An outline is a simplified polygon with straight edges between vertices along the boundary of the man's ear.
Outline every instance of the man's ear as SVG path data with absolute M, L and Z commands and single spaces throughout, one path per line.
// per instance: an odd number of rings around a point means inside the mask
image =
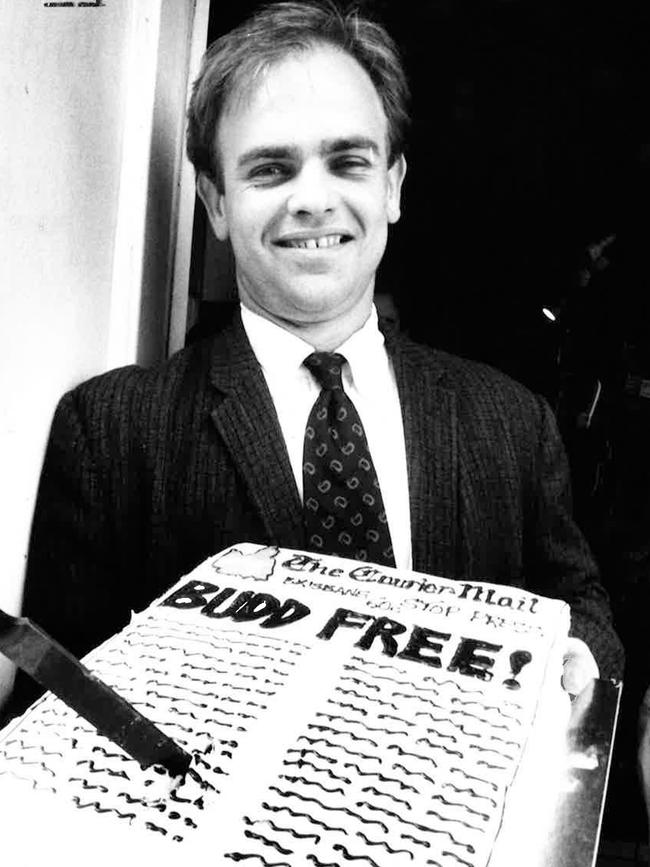
M 387 205 L 387 216 L 389 224 L 395 223 L 399 220 L 401 212 L 400 207 L 402 185 L 406 172 L 406 162 L 404 156 L 400 155 L 393 163 L 388 172 Z
M 228 228 L 225 210 L 224 194 L 219 192 L 214 182 L 203 173 L 200 173 L 197 179 L 197 191 L 204 205 L 214 232 L 216 236 L 219 240 L 224 241 L 228 238 Z

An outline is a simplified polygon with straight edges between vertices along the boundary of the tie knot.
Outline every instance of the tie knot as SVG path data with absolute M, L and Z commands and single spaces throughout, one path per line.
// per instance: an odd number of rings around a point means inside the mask
M 303 363 L 310 371 L 323 389 L 330 390 L 343 389 L 342 380 L 342 367 L 346 360 L 344 356 L 338 353 L 328 352 L 314 352 L 305 359 Z

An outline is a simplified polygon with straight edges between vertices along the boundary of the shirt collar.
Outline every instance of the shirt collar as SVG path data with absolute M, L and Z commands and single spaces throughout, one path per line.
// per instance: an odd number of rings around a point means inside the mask
M 274 378 L 295 376 L 298 371 L 307 373 L 302 361 L 314 350 L 312 346 L 299 337 L 240 304 L 243 325 L 255 356 L 266 374 Z M 346 357 L 350 370 L 350 377 L 356 388 L 362 391 L 373 391 L 378 385 L 378 365 L 386 366 L 388 362 L 384 346 L 384 337 L 379 329 L 377 312 L 373 304 L 369 316 L 364 325 L 335 350 Z
M 383 387 L 383 379 L 377 375 L 388 364 L 384 344 L 384 338 L 378 326 L 378 317 L 374 304 L 369 317 L 362 327 L 353 334 L 337 349 L 348 360 L 352 382 L 358 391 L 368 393 Z
M 274 378 L 294 376 L 301 367 L 304 360 L 314 349 L 304 340 L 240 304 L 242 322 L 253 351 L 265 374 Z

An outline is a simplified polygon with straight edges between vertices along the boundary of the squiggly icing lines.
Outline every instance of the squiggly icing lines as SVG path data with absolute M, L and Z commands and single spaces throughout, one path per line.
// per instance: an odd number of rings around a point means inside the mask
M 269 824 L 275 831 L 283 833 L 288 833 L 297 839 L 314 839 L 317 844 L 321 841 L 321 836 L 314 833 L 300 833 L 293 829 L 277 825 L 274 821 L 270 819 L 252 820 L 250 817 L 244 816 L 244 820 L 248 825 L 263 824 Z
M 460 864 L 464 867 L 475 867 L 472 863 L 465 860 L 461 858 L 454 853 L 447 851 L 443 851 L 441 855 L 452 857 Z
M 164 803 L 152 803 L 138 797 L 133 796 L 126 792 L 119 792 L 116 797 L 119 798 L 124 798 L 128 804 L 140 804 L 153 810 L 160 812 L 165 812 L 167 808 Z
M 397 711 L 398 709 L 394 703 L 385 701 L 381 699 L 376 698 L 363 695 L 351 689 L 344 689 L 337 686 L 334 691 L 347 695 L 353 695 L 358 698 L 363 699 L 366 701 L 380 704 L 380 705 L 389 707 Z
M 463 803 L 448 801 L 443 795 L 438 794 L 431 797 L 431 799 L 440 801 L 447 806 L 464 808 L 466 810 L 470 813 L 478 816 L 484 821 L 489 821 L 489 815 L 474 809 Z
M 482 690 L 479 689 L 475 690 L 469 689 L 462 687 L 455 681 L 450 680 L 440 681 L 430 676 L 425 676 L 423 679 L 434 683 L 439 686 L 445 686 L 449 685 L 454 687 L 464 694 L 473 695 L 483 695 Z
M 334 794 L 339 793 L 345 796 L 345 793 L 343 789 L 339 787 L 332 789 L 326 787 L 316 780 L 309 780 L 304 777 L 292 776 L 281 774 L 280 773 L 279 778 L 284 779 L 291 783 L 302 783 L 307 786 L 316 786 L 322 790 L 330 794 Z
M 455 845 L 465 849 L 473 855 L 475 851 L 473 846 L 463 843 L 455 838 L 450 832 L 436 828 L 432 828 L 403 818 L 398 814 L 379 806 L 373 805 L 367 802 L 361 801 L 356 803 L 357 807 L 365 806 L 366 808 L 375 812 L 380 812 L 395 819 L 402 824 L 414 827 L 418 830 L 428 833 L 439 834 L 448 836 Z
M 423 716 L 427 716 L 434 722 L 438 722 L 449 723 L 451 722 L 448 717 L 435 717 L 431 712 L 427 711 L 419 711 L 415 713 L 415 717 Z M 434 706 L 442 710 L 444 710 L 443 706 L 431 702 Z
M 471 743 L 469 745 L 469 749 L 475 750 L 479 751 L 483 753 L 491 753 L 499 756 L 508 760 L 513 760 L 514 757 L 512 755 L 499 750 L 487 747 L 484 747 L 478 744 Z
M 334 715 L 321 712 L 317 712 L 315 716 L 325 718 L 331 721 L 338 720 L 350 724 L 363 725 L 364 731 L 377 732 L 382 732 L 389 735 L 401 735 L 408 736 L 408 731 L 387 729 L 382 727 L 372 727 L 356 719 L 352 719 L 338 715 Z
M 486 761 L 481 759 L 482 760 L 478 760 L 476 764 L 479 765 L 484 766 L 492 770 L 506 771 L 507 767 L 492 764 Z
M 248 656 L 252 658 L 262 659 L 266 661 L 289 666 L 295 666 L 295 661 L 285 659 L 281 657 L 275 657 L 246 650 L 242 650 L 238 652 L 242 656 Z M 286 677 L 287 673 L 286 672 L 276 671 L 277 674 Z M 276 650 L 278 648 L 270 648 Z
M 337 760 L 327 756 L 313 749 L 303 749 L 291 748 L 287 750 L 287 755 L 290 754 L 299 753 L 303 759 L 305 755 L 314 755 L 331 764 L 336 764 Z M 307 738 L 304 736 L 300 736 L 304 739 L 311 743 L 316 743 L 316 740 Z M 299 741 L 302 738 L 298 738 Z M 318 739 L 321 741 L 324 739 Z
M 89 782 L 83 778 L 79 777 L 72 777 L 68 779 L 69 783 L 77 782 L 81 783 L 83 790 L 97 790 L 103 793 L 108 793 L 109 789 L 106 786 L 99 784 L 94 785 Z
M 381 867 L 373 859 L 368 856 L 363 855 L 361 856 L 356 855 L 352 855 L 346 848 L 343 844 L 336 844 L 332 847 L 334 851 L 340 851 L 345 859 L 349 861 L 355 860 L 362 860 L 366 861 L 372 865 L 372 867 Z
M 214 786 L 203 778 L 198 771 L 191 767 L 187 770 L 187 774 L 191 779 L 199 784 L 202 789 L 206 790 L 207 789 L 219 793 L 219 790 Z
M 472 780 L 483 783 L 491 787 L 494 791 L 498 791 L 498 786 L 494 783 L 490 781 L 476 776 L 472 776 L 460 768 L 453 768 L 453 767 L 449 770 L 452 772 L 456 772 L 460 773 L 467 779 Z
M 193 676 L 185 672 L 180 672 L 179 678 L 203 685 L 214 685 L 213 680 L 209 680 Z M 214 669 L 195 669 L 194 667 L 184 664 L 185 666 L 194 670 L 203 670 L 210 671 L 212 675 L 216 674 L 225 675 L 229 674 L 226 670 Z M 212 693 L 206 693 L 206 695 L 212 695 L 216 697 L 216 694 Z M 177 686 L 178 690 L 184 687 Z
M 343 812 L 359 820 L 365 824 L 379 824 L 384 830 L 388 834 L 388 828 L 384 823 L 377 820 L 369 820 L 358 814 L 346 807 L 334 807 L 325 805 L 319 800 L 315 798 L 303 796 L 296 792 L 291 791 L 286 793 L 277 787 L 272 785 L 268 788 L 284 798 L 296 797 L 305 802 L 317 803 L 323 810 L 335 812 Z
M 307 766 L 312 768 L 315 773 L 325 773 L 330 779 L 334 779 L 348 784 L 352 783 L 350 779 L 336 774 L 329 768 L 326 769 L 320 768 L 316 765 L 303 759 L 300 759 L 296 761 L 283 761 L 283 765 L 288 766 L 296 765 L 300 768 Z M 330 759 L 330 762 L 335 761 Z
M 318 867 L 341 867 L 337 862 L 324 862 L 319 860 L 318 857 L 313 854 L 307 855 L 307 860 L 311 861 Z
M 79 767 L 85 764 L 89 765 L 87 770 L 91 773 L 106 773 L 111 776 L 123 778 L 129 781 L 129 777 L 125 771 L 116 771 L 107 767 L 95 767 L 95 761 L 92 759 L 83 759 L 75 763 Z
M 287 849 L 283 847 L 278 843 L 269 839 L 258 833 L 247 829 L 243 833 L 247 838 L 261 841 L 265 845 L 273 848 L 281 854 L 288 855 L 293 854 L 293 850 Z
M 378 714 L 376 719 L 386 719 L 401 723 L 410 727 L 414 727 L 416 724 L 409 720 L 404 719 L 400 717 L 389 714 Z
M 401 833 L 400 836 L 401 839 L 406 839 L 410 840 L 418 845 L 420 845 L 426 848 L 430 848 L 431 846 L 430 842 L 423 840 L 421 840 L 407 833 Z
M 500 706 L 489 704 L 475 700 L 465 701 L 457 697 L 453 697 L 451 700 L 451 704 L 458 704 L 465 706 L 477 705 L 484 709 L 497 711 L 502 716 L 516 723 L 520 726 L 524 725 L 522 722 L 517 716 L 505 713 Z M 517 708 L 521 709 L 519 705 L 516 705 Z
M 469 794 L 473 797 L 479 799 L 486 800 L 490 803 L 496 808 L 498 803 L 492 798 L 488 796 L 480 794 L 476 792 L 471 788 L 460 788 L 451 783 L 445 783 L 441 788 L 450 788 L 454 791 L 458 793 Z
M 311 649 L 309 645 L 303 644 L 274 636 L 266 635 L 263 638 L 255 633 L 226 628 L 218 628 L 204 627 L 199 630 L 198 627 L 195 631 L 210 635 L 219 635 L 220 638 L 227 640 L 230 645 L 242 645 L 248 647 L 253 647 L 277 651 L 279 649 L 277 644 L 266 643 L 273 641 L 283 644 L 289 644 L 291 648 L 287 648 L 287 652 L 300 656 L 303 654 L 295 649 L 298 647 L 307 650 Z M 231 637 L 235 634 L 243 636 L 246 640 L 240 641 Z M 180 627 L 181 634 L 185 634 L 185 627 Z
M 109 752 L 107 749 L 100 745 L 93 745 L 91 752 L 99 752 L 107 758 L 111 759 L 115 759 L 124 762 L 131 762 L 132 760 L 130 757 L 122 753 Z
M 135 630 L 123 638 L 125 644 L 136 647 L 138 646 L 153 647 L 166 650 L 173 650 L 177 651 L 181 649 L 178 645 L 162 644 L 157 643 L 158 639 L 154 636 L 143 634 L 142 630 Z M 206 645 L 211 648 L 220 651 L 224 651 L 230 654 L 234 651 L 228 645 L 220 644 L 211 637 L 198 637 L 194 634 L 191 639 L 193 644 L 202 645 Z M 172 628 L 169 624 L 165 624 L 164 630 L 165 634 L 162 638 L 169 638 L 173 640 L 175 636 L 174 633 L 183 639 L 187 639 L 187 632 L 182 630 Z M 133 642 L 132 638 L 140 639 Z M 185 653 L 186 657 L 193 654 Z
M 416 740 L 416 744 L 425 744 L 432 749 L 440 749 L 450 755 L 454 755 L 463 758 L 463 753 L 456 750 L 452 750 L 447 748 L 444 744 L 439 744 L 432 741 L 429 738 L 423 737 Z
M 273 641 L 290 645 L 291 648 L 301 648 L 305 650 L 311 650 L 311 646 L 309 645 L 294 641 L 294 640 L 266 634 L 263 637 L 264 641 Z M 254 633 L 237 629 L 226 628 L 215 631 L 217 631 L 228 636 L 235 634 L 243 635 L 247 637 L 253 635 L 257 638 L 262 638 Z M 300 655 L 299 651 L 293 649 L 288 651 Z M 267 645 L 261 644 L 260 646 L 272 647 L 272 645 Z
M 340 682 L 348 681 L 352 682 L 360 686 L 363 686 L 367 688 L 375 691 L 380 693 L 380 687 L 375 684 L 371 684 L 359 678 L 354 677 L 345 675 L 340 678 Z
M 397 797 L 388 792 L 384 792 L 379 790 L 373 786 L 368 786 L 361 789 L 362 793 L 369 792 L 374 794 L 379 797 L 386 797 L 397 803 L 404 804 L 407 810 L 411 810 L 412 808 L 410 804 L 406 800 Z
M 229 683 L 225 683 L 222 685 L 236 691 L 252 692 L 267 696 L 274 696 L 276 691 L 268 691 L 250 687 L 238 686 Z M 265 679 L 263 682 L 266 684 L 278 686 L 282 686 L 282 684 Z M 235 677 L 237 674 L 235 671 Z
M 351 661 L 360 663 L 365 666 L 372 666 L 383 670 L 390 669 L 395 671 L 399 674 L 406 676 L 407 673 L 405 669 L 386 663 L 379 663 L 374 660 L 363 657 L 351 656 Z
M 437 764 L 434 759 L 429 756 L 427 756 L 406 751 L 396 744 L 392 744 L 388 746 L 388 750 L 396 750 L 400 756 L 407 756 L 418 759 L 424 761 L 430 762 L 435 767 L 437 767 Z
M 251 853 L 244 853 L 232 852 L 230 853 L 226 853 L 224 857 L 236 861 L 236 862 L 253 858 L 261 860 L 265 867 L 291 867 L 291 865 L 286 862 L 268 862 L 262 855 Z
M 208 654 L 198 650 L 188 650 L 176 644 L 164 643 L 160 643 L 156 641 L 145 641 L 147 640 L 133 641 L 128 637 L 124 637 L 123 640 L 126 645 L 137 648 L 142 647 L 164 651 L 171 651 L 174 653 L 180 653 L 188 659 L 196 657 L 208 660 L 214 660 L 214 654 Z M 222 645 L 213 644 L 212 642 L 201 642 L 210 644 L 215 649 L 232 654 L 233 652 L 232 648 Z M 160 657 L 149 657 L 141 654 L 139 658 L 153 658 L 161 661 Z M 194 641 L 199 641 L 195 638 Z
M 345 829 L 337 827 L 332 827 L 308 814 L 296 812 L 291 808 L 285 805 L 272 805 L 267 802 L 262 802 L 262 806 L 263 808 L 273 812 L 287 812 L 295 818 L 304 818 L 311 823 L 331 832 L 339 832 L 346 833 Z
M 432 734 L 437 736 L 442 739 L 450 739 L 453 743 L 457 743 L 458 739 L 455 735 L 451 734 L 444 733 L 437 729 L 427 728 L 426 730 L 428 734 Z
M 175 691 L 188 693 L 195 698 L 218 698 L 219 694 L 211 691 L 199 691 L 194 688 L 175 683 L 173 687 Z M 144 683 L 148 686 L 151 685 L 164 688 L 170 686 L 169 680 L 161 682 L 155 678 L 150 678 Z M 180 678 L 189 680 L 193 680 L 204 685 L 215 686 L 214 681 L 209 681 L 193 678 L 185 673 L 181 673 Z M 181 697 L 183 696 L 169 695 L 160 695 L 159 697 L 168 699 L 173 701 L 180 700 L 188 700 Z M 213 669 L 212 674 L 226 674 L 229 672 L 223 671 L 218 671 Z
M 172 719 L 166 720 L 167 725 L 172 726 L 186 733 L 190 734 L 194 734 L 194 729 L 183 725 L 179 722 Z
M 401 691 L 394 691 L 391 697 L 397 698 L 414 699 L 420 702 L 426 702 L 437 708 L 441 708 L 442 706 L 433 701 L 433 700 L 421 695 L 414 693 L 409 693 Z M 438 695 L 438 691 L 430 688 L 422 688 L 434 693 L 434 694 Z M 417 689 L 416 684 L 409 684 Z
M 384 841 L 374 841 L 369 838 L 361 831 L 357 831 L 356 835 L 362 838 L 367 845 L 372 846 L 382 846 L 386 848 L 386 850 L 392 854 L 406 854 L 410 856 L 411 860 L 415 860 L 413 854 L 410 850 L 402 849 L 396 849 L 390 846 Z
M 327 703 L 346 709 L 354 710 L 359 713 L 364 717 L 368 715 L 368 711 L 352 703 L 346 702 L 340 702 L 330 698 L 327 698 Z
M 25 744 L 22 738 L 12 738 L 11 740 L 7 740 L 3 745 L 2 755 L 9 757 L 5 749 L 10 746 L 18 743 L 23 751 L 26 751 L 32 749 L 38 749 L 43 756 L 58 756 L 62 758 L 64 757 L 62 752 L 52 750 L 50 751 L 46 750 L 41 744 Z
M 79 809 L 83 809 L 91 807 L 98 813 L 115 813 L 119 818 L 123 818 L 131 820 L 136 818 L 135 813 L 123 813 L 114 808 L 102 807 L 98 801 L 82 803 L 80 797 L 75 795 L 72 800 Z
M 337 735 L 347 735 L 356 742 L 365 742 L 369 743 L 376 748 L 379 746 L 377 742 L 369 738 L 365 738 L 357 735 L 354 733 L 347 730 L 340 730 L 332 727 L 313 724 L 307 724 L 307 729 L 322 732 L 330 732 Z
M 452 710 L 449 715 L 461 714 L 464 716 L 477 720 L 483 724 L 490 726 L 491 728 L 509 731 L 511 726 L 504 724 L 496 723 L 465 710 Z
M 381 782 L 397 784 L 401 790 L 410 790 L 417 794 L 419 794 L 418 790 L 412 786 L 396 779 L 388 777 L 378 772 L 362 771 L 356 763 L 345 763 L 343 768 L 354 768 L 359 776 L 368 776 L 377 777 Z M 393 765 L 393 768 L 403 766 Z
M 465 821 L 458 818 L 451 818 L 443 816 L 442 814 L 434 810 L 427 810 L 426 814 L 434 816 L 442 821 L 463 825 L 463 826 L 473 830 L 481 832 L 483 829 Z
M 371 677 L 376 680 L 386 680 L 401 686 L 408 686 L 417 690 L 432 692 L 438 694 L 437 690 L 427 687 L 421 687 L 411 681 L 402 681 L 388 675 L 379 675 L 365 669 L 357 666 L 347 664 L 343 666 L 344 670 L 364 674 Z M 343 676 L 340 680 L 344 680 Z M 399 673 L 404 674 L 404 672 Z
M 396 769 L 398 768 L 405 772 L 407 775 L 414 776 L 421 776 L 433 785 L 437 785 L 436 784 L 435 780 L 431 777 L 423 772 L 419 771 L 414 771 L 410 770 L 403 765 L 399 763 L 395 763 L 392 765 L 392 769 Z

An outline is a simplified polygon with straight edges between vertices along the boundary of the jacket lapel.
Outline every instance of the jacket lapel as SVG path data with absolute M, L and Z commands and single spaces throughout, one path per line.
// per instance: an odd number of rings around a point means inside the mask
M 418 571 L 455 578 L 457 572 L 458 514 L 458 450 L 456 396 L 453 390 L 443 387 L 441 381 L 445 370 L 432 352 L 413 346 L 396 336 L 391 339 L 387 334 L 386 347 L 393 361 L 402 410 L 407 456 L 407 466 L 410 498 L 413 568 Z
M 264 376 L 247 339 L 238 311 L 231 325 L 224 330 L 214 344 L 210 374 L 211 382 L 221 394 L 221 399 L 212 413 L 212 418 L 238 470 L 246 482 L 251 500 L 262 519 L 271 542 L 285 547 L 304 548 L 301 504 L 280 426 Z

